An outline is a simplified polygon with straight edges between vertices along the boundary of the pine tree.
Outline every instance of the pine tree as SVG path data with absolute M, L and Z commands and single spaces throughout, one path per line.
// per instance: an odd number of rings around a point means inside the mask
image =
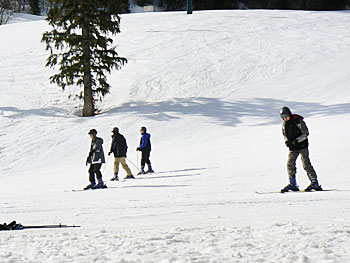
M 30 10 L 31 8 L 31 13 L 34 15 L 40 15 L 41 13 L 40 5 L 39 4 L 39 0 L 29 0 Z
M 83 91 L 81 91 L 79 96 L 84 102 L 82 116 L 93 116 L 95 113 L 95 101 L 98 99 L 102 100 L 103 96 L 109 93 L 110 85 L 107 81 L 106 73 L 110 73 L 112 69 L 119 69 L 127 62 L 127 58 L 119 57 L 115 46 L 112 46 L 113 42 L 111 35 L 115 35 L 120 32 L 120 10 L 121 2 L 117 0 L 48 0 L 51 7 L 47 16 L 47 20 L 53 29 L 43 34 L 42 41 L 46 43 L 46 47 L 50 52 L 46 66 L 51 67 L 59 66 L 59 73 L 50 77 L 51 82 L 55 83 L 64 90 L 68 86 L 83 86 Z

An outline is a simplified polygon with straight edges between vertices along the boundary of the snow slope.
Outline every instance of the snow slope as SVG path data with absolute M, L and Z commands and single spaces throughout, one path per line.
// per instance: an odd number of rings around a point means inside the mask
M 79 229 L 33 230 L 0 233 L 0 262 L 348 262 L 350 254 L 350 187 L 348 153 L 350 142 L 348 134 L 350 117 L 350 12 L 246 11 L 208 11 L 188 16 L 183 13 L 155 13 L 122 15 L 122 32 L 116 39 L 120 54 L 130 60 L 121 72 L 113 72 L 109 79 L 113 90 L 99 106 L 102 114 L 93 118 L 77 118 L 81 106 L 78 101 L 66 99 L 75 89 L 64 92 L 47 80 L 53 71 L 44 67 L 47 54 L 40 40 L 42 32 L 49 29 L 44 20 L 0 26 L 0 165 L 1 169 L 0 222 L 16 220 L 26 225 L 62 223 L 81 225 Z M 128 140 L 128 159 L 136 164 L 140 126 L 147 126 L 152 136 L 153 149 L 151 159 L 157 174 L 126 182 L 107 182 L 109 189 L 89 192 L 72 192 L 71 189 L 80 189 L 88 183 L 87 169 L 84 165 L 90 142 L 87 132 L 94 127 L 105 141 L 104 148 L 108 152 L 111 128 L 117 125 Z M 323 188 L 340 190 L 335 192 L 258 195 L 254 192 L 278 190 L 287 183 L 286 168 L 287 150 L 283 143 L 279 110 L 284 105 L 304 116 L 310 131 L 310 156 Z M 302 189 L 309 184 L 299 160 L 297 181 Z M 112 176 L 112 162 L 110 158 L 103 173 L 106 181 Z M 136 173 L 136 167 L 129 166 Z

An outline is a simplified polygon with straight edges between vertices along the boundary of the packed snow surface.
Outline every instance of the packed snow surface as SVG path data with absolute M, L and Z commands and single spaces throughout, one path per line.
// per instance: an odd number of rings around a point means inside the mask
M 43 32 L 50 29 L 45 20 L 21 22 L 0 26 L 0 170 L 0 223 L 15 220 L 25 225 L 58 224 L 76 224 L 82 228 L 66 229 L 26 230 L 0 233 L 0 262 L 257 262 L 350 262 L 350 164 L 349 160 L 350 138 L 350 12 L 252 11 L 209 11 L 187 15 L 183 12 L 167 13 L 127 14 L 122 16 L 122 33 L 115 38 L 120 56 L 128 57 L 128 65 L 108 77 L 113 89 L 98 106 L 102 114 L 91 118 L 80 118 L 81 102 L 66 97 L 81 91 L 74 87 L 63 92 L 47 79 L 55 72 L 44 67 L 48 54 L 40 40 Z M 103 177 L 109 188 L 104 190 L 72 192 L 89 184 L 85 161 L 90 146 L 89 129 L 95 128 L 103 139 L 105 152 L 109 151 L 111 130 L 116 125 L 127 140 L 129 165 L 135 175 L 138 171 L 131 163 L 136 165 L 140 158 L 135 150 L 139 142 L 141 126 L 147 126 L 152 136 L 152 163 L 157 173 L 131 181 L 111 182 L 113 162 L 111 157 L 103 168 Z M 258 195 L 254 191 L 277 191 L 287 184 L 286 166 L 287 150 L 283 142 L 279 109 L 288 105 L 293 112 L 303 115 L 310 131 L 310 156 L 323 188 L 339 191 Z M 309 182 L 299 160 L 297 178 L 300 188 L 305 188 Z

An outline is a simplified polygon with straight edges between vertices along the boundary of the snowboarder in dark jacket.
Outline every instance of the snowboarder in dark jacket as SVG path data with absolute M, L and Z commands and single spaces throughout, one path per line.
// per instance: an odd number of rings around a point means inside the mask
M 317 175 L 312 165 L 309 157 L 308 142 L 308 138 L 309 132 L 303 117 L 297 114 L 293 114 L 288 107 L 283 107 L 280 112 L 280 117 L 284 120 L 282 128 L 282 132 L 284 137 L 285 145 L 289 148 L 289 152 L 287 165 L 287 169 L 289 177 L 289 184 L 281 190 L 282 193 L 290 190 L 293 191 L 299 191 L 296 181 L 296 161 L 299 155 L 301 155 L 301 159 L 305 170 L 311 183 L 304 191 L 313 191 L 311 190 L 321 191 L 323 190 L 319 184 L 317 179 Z
M 95 129 L 91 129 L 88 134 L 89 134 L 91 139 L 92 139 L 91 144 L 90 151 L 86 161 L 86 165 L 90 164 L 89 173 L 89 177 L 90 185 L 89 185 L 83 189 L 87 189 L 106 188 L 107 186 L 103 183 L 102 178 L 102 174 L 100 170 L 103 162 L 104 164 L 105 162 L 105 158 L 103 149 L 102 144 L 103 146 L 103 139 L 98 137 L 97 136 L 97 132 Z M 95 174 L 98 181 L 96 185 L 95 178 Z
M 140 131 L 142 136 L 140 141 L 140 145 L 137 149 L 137 151 L 141 151 L 142 155 L 141 162 L 141 169 L 139 173 L 137 174 L 154 173 L 150 160 L 151 144 L 151 139 L 150 141 L 151 136 L 147 131 L 146 127 L 141 127 L 141 129 Z M 146 163 L 148 166 L 148 170 L 145 172 L 144 168 Z
M 110 151 L 108 154 L 109 155 L 113 153 L 115 158 L 114 167 L 114 177 L 110 179 L 113 181 L 119 180 L 118 174 L 119 170 L 119 165 L 120 163 L 125 171 L 126 171 L 127 175 L 126 179 L 133 179 L 135 178 L 132 174 L 130 169 L 126 163 L 127 145 L 125 137 L 121 134 L 120 135 L 119 130 L 116 126 L 112 131 L 112 141 Z

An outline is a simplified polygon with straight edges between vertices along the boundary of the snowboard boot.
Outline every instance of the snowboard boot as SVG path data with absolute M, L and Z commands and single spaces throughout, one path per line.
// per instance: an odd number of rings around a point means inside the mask
M 128 175 L 124 178 L 127 179 L 134 179 L 136 178 L 132 175 Z
M 95 183 L 92 183 L 90 184 L 84 188 L 84 190 L 93 189 L 95 189 L 95 185 L 96 187 Z
M 102 180 L 103 179 L 99 179 L 98 182 L 93 189 L 96 189 L 107 188 L 107 187 Z
M 290 183 L 282 189 L 281 188 L 281 193 L 284 193 L 290 191 L 300 191 L 296 183 L 296 181 L 295 177 L 290 177 Z
M 119 178 L 117 173 L 115 174 L 114 175 L 110 180 L 111 181 L 119 181 Z
M 312 183 L 303 191 L 308 192 L 309 192 L 313 190 L 318 191 L 323 191 L 322 187 L 317 183 Z

